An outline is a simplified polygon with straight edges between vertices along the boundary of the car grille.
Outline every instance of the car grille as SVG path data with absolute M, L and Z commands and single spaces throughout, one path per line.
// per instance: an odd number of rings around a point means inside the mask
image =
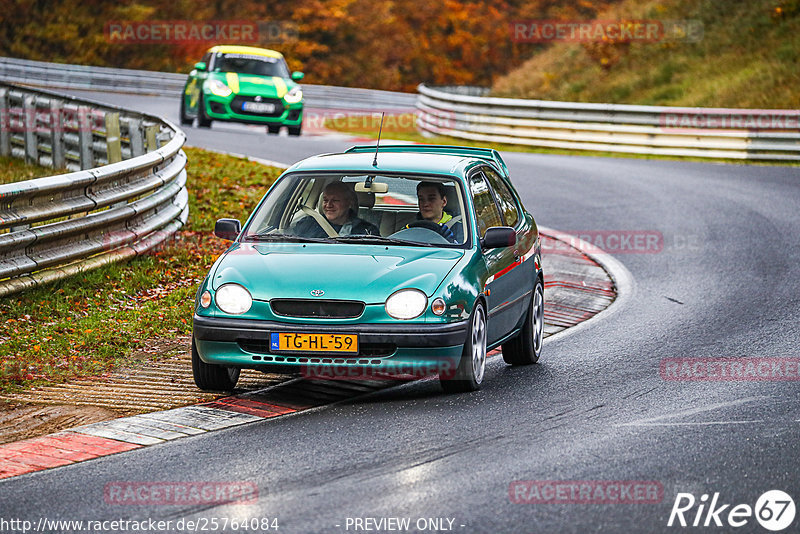
M 337 319 L 354 318 L 358 317 L 364 312 L 365 304 L 359 301 L 335 300 L 303 299 L 274 299 L 269 302 L 272 310 L 276 315 L 288 317 L 311 318 L 328 318 Z
M 256 96 L 250 96 L 238 95 L 231 101 L 230 106 L 233 112 L 245 115 L 267 117 L 277 117 L 282 115 L 284 111 L 284 105 L 282 99 L 272 98 L 261 98 L 260 100 L 256 100 Z M 271 113 L 262 113 L 247 111 L 242 109 L 242 105 L 246 102 L 256 102 L 256 101 L 263 103 L 270 103 L 274 104 L 274 111 Z
M 335 356 L 325 357 L 314 357 L 302 356 L 292 357 L 284 353 L 280 355 L 271 356 L 270 344 L 268 341 L 250 340 L 239 340 L 238 344 L 241 349 L 252 354 L 261 354 L 267 356 L 253 356 L 254 360 L 273 362 L 302 363 L 334 363 L 358 364 L 380 364 L 381 360 L 373 360 L 373 361 L 348 357 L 344 358 Z M 386 343 L 361 343 L 359 349 L 358 358 L 376 358 L 389 356 L 395 353 L 398 347 L 394 344 Z

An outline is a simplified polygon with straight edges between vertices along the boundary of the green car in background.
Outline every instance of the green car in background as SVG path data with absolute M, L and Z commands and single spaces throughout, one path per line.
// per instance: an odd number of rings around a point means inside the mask
M 193 318 L 192 363 L 195 382 L 203 390 L 229 390 L 235 387 L 242 367 L 270 372 L 299 371 L 308 378 L 403 378 L 437 374 L 445 391 L 473 391 L 483 382 L 487 350 L 501 346 L 506 363 L 518 365 L 536 363 L 542 351 L 544 287 L 539 233 L 533 216 L 525 210 L 510 180 L 505 164 L 497 150 L 453 146 L 392 145 L 354 147 L 341 154 L 327 154 L 304 159 L 286 170 L 265 195 L 242 229 L 238 219 L 219 219 L 214 234 L 234 243 L 218 258 L 198 290 Z
M 210 127 L 213 120 L 265 125 L 269 133 L 277 134 L 282 126 L 287 126 L 289 135 L 298 136 L 302 133 L 303 95 L 301 87 L 296 83 L 305 76 L 300 72 L 290 72 L 282 54 L 272 50 L 246 46 L 219 46 L 212 47 L 195 66 L 189 75 L 182 94 L 180 108 L 180 121 L 182 125 L 191 125 L 195 118 L 199 127 Z

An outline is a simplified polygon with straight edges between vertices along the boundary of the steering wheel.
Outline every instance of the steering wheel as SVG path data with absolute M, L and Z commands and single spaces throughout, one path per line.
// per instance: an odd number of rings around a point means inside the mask
M 408 228 L 421 228 L 433 231 L 442 236 L 446 238 L 448 237 L 446 233 L 447 228 L 443 225 L 427 220 L 418 220 L 420 221 L 415 221 L 407 225 Z

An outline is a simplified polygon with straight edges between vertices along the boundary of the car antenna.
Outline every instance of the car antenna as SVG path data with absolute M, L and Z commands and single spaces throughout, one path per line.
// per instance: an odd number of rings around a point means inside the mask
M 377 158 L 380 139 L 382 131 L 382 128 L 385 112 L 382 112 L 379 133 L 376 143 L 376 149 L 374 158 L 373 162 L 373 166 L 377 166 L 378 165 Z

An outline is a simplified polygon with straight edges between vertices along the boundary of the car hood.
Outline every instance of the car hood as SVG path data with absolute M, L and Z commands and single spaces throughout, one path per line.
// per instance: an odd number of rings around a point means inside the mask
M 290 90 L 297 85 L 291 80 L 278 77 L 231 73 L 216 73 L 216 77 L 230 87 L 234 94 L 251 95 L 257 95 L 268 97 L 282 98 Z
M 374 245 L 325 244 L 260 244 L 240 243 L 235 245 L 221 258 L 213 277 L 212 286 L 215 290 L 224 283 L 236 282 L 246 286 L 256 300 L 268 300 L 274 298 L 311 298 L 311 290 L 323 290 L 325 299 L 354 299 L 370 303 L 381 303 L 396 290 L 409 287 L 420 289 L 429 297 L 465 252 L 459 249 L 440 249 L 424 247 L 389 247 Z

